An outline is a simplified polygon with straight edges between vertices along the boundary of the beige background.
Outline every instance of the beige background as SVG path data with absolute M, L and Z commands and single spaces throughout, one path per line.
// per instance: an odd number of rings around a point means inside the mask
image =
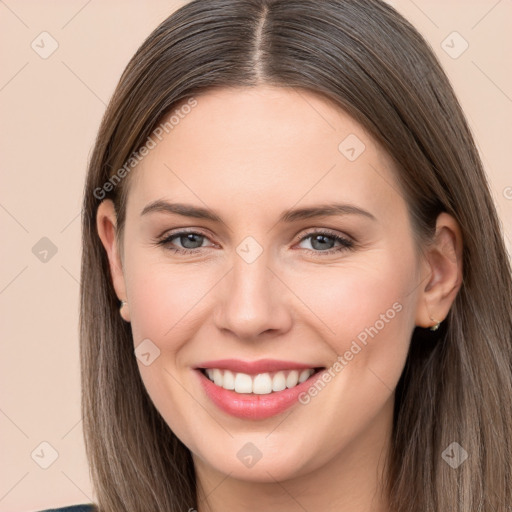
M 1 458 L 0 489 L 0 512 L 30 511 L 93 500 L 83 442 L 80 409 L 78 342 L 78 283 L 80 272 L 80 210 L 86 165 L 101 116 L 124 67 L 143 39 L 167 16 L 185 2 L 167 1 L 31 0 L 0 0 L 1 65 L 0 70 L 0 156 L 2 179 L 0 198 L 3 262 L 0 272 L 0 305 L 2 312 L 0 427 Z M 512 254 L 512 175 L 510 167 L 512 96 L 512 77 L 508 58 L 512 53 L 512 2 L 508 0 L 461 0 L 455 1 L 395 0 L 390 2 L 426 36 L 450 77 L 473 130 L 487 172 L 498 212 L 503 222 L 508 250 Z M 468 42 L 469 48 L 456 59 L 447 54 L 440 44 L 455 30 Z M 48 238 L 58 251 L 43 263 L 36 255 L 42 237 Z M 58 49 L 45 60 L 31 47 L 32 41 L 39 52 L 51 50 L 50 36 L 38 36 L 45 30 L 58 42 Z M 462 49 L 463 40 L 451 37 L 447 40 L 452 52 Z M 53 449 L 59 456 L 45 470 L 40 464 L 50 464 Z

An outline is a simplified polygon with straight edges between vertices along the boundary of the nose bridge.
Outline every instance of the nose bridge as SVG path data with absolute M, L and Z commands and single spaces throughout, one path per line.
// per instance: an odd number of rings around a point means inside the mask
M 269 330 L 279 330 L 286 327 L 289 319 L 283 300 L 283 291 L 269 267 L 272 263 L 269 256 L 269 251 L 260 250 L 260 255 L 255 254 L 255 245 L 250 241 L 241 243 L 233 257 L 233 265 L 223 289 L 223 293 L 219 324 L 218 327 L 230 330 L 239 338 L 252 338 Z

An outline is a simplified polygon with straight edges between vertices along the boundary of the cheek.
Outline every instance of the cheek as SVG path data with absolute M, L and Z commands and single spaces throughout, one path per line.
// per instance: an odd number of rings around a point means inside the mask
M 162 259 L 155 261 L 142 252 L 132 251 L 130 258 L 126 260 L 127 290 L 130 301 L 131 326 L 135 349 L 140 345 L 148 348 L 143 350 L 150 353 L 151 361 L 147 366 L 138 359 L 137 363 L 142 381 L 154 405 L 174 432 L 183 441 L 191 448 L 195 449 L 195 439 L 201 436 L 201 432 L 195 432 L 196 423 L 190 420 L 191 410 L 197 415 L 202 414 L 196 399 L 184 390 L 183 384 L 189 377 L 187 368 L 180 366 L 180 355 L 183 348 L 195 335 L 203 322 L 208 293 L 217 280 L 212 276 L 207 277 L 191 270 L 189 266 L 162 263 Z
M 127 265 L 129 280 L 127 284 L 128 294 L 131 298 L 130 303 L 131 323 L 135 346 L 143 339 L 148 338 L 154 340 L 159 345 L 165 343 L 165 350 L 178 350 L 179 346 L 174 344 L 191 337 L 198 327 L 195 320 L 201 317 L 201 311 L 206 303 L 205 299 L 213 284 L 213 279 L 198 279 L 194 269 L 189 266 L 182 266 L 178 264 L 166 264 L 161 262 L 144 262 L 144 255 L 138 258 L 135 253 Z
M 414 271 L 413 260 L 407 260 L 405 253 L 402 264 L 398 266 L 388 254 L 381 254 L 380 262 L 373 254 L 373 264 L 347 264 L 341 267 L 322 270 L 323 277 L 297 281 L 298 287 L 294 289 L 314 314 L 309 313 L 307 330 L 315 334 L 318 343 L 331 348 L 330 376 L 325 381 L 326 392 L 322 389 L 324 385 L 312 386 L 302 398 L 302 403 L 322 411 L 323 438 L 328 438 L 338 446 L 351 442 L 358 432 L 374 422 L 376 417 L 390 399 L 402 373 L 407 355 L 413 327 L 416 295 L 410 291 L 414 288 Z M 328 459 L 330 451 L 324 451 L 324 456 Z M 348 412 L 351 421 L 346 420 Z
M 346 363 L 345 373 L 355 374 L 368 367 L 378 369 L 382 376 L 391 383 L 399 376 L 405 360 L 414 323 L 414 306 L 415 294 L 410 292 L 414 289 L 414 262 L 404 254 L 401 264 L 397 266 L 391 252 L 369 255 L 367 261 L 360 260 L 356 263 L 348 263 L 334 267 L 328 267 L 300 279 L 295 275 L 293 289 L 309 310 L 301 316 L 301 320 L 308 318 L 309 328 L 326 344 L 332 349 L 333 361 L 341 355 Z

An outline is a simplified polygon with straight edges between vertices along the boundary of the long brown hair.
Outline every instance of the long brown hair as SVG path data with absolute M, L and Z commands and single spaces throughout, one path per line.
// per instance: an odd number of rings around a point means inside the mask
M 133 172 L 118 173 L 172 109 L 215 87 L 248 87 L 260 84 L 299 88 L 324 95 L 366 128 L 394 159 L 418 244 L 427 244 L 434 232 L 437 215 L 445 210 L 460 224 L 463 237 L 463 281 L 448 316 L 434 336 L 418 326 L 414 331 L 406 364 L 397 388 L 391 450 L 386 475 L 386 486 L 393 512 L 426 511 L 483 512 L 511 510 L 512 497 L 512 281 L 510 263 L 482 164 L 462 110 L 449 82 L 428 44 L 409 22 L 381 0 L 194 0 L 181 7 L 156 28 L 131 59 L 106 110 L 90 161 L 83 200 L 83 250 L 81 276 L 80 350 L 82 375 L 82 408 L 85 444 L 100 512 L 182 511 L 197 507 L 195 472 L 190 452 L 176 437 L 154 407 L 142 383 L 135 358 L 130 326 L 119 315 L 119 302 L 112 285 L 107 256 L 96 231 L 96 212 L 101 199 L 112 198 L 116 207 L 119 237 L 122 241 L 127 193 Z M 444 461 L 441 453 L 455 441 L 468 453 L 468 459 L 455 469 Z

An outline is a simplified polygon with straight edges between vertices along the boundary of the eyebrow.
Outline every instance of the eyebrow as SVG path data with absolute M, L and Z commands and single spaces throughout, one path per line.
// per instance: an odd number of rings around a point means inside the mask
M 354 205 L 338 203 L 330 203 L 301 208 L 285 210 L 278 221 L 287 223 L 317 217 L 326 216 L 347 215 L 351 214 L 364 216 L 374 221 L 377 220 L 374 215 L 367 211 Z M 205 208 L 179 203 L 170 203 L 161 199 L 152 202 L 145 206 L 141 213 L 141 217 L 153 212 L 161 212 L 217 222 L 222 222 L 221 217 L 211 210 Z

